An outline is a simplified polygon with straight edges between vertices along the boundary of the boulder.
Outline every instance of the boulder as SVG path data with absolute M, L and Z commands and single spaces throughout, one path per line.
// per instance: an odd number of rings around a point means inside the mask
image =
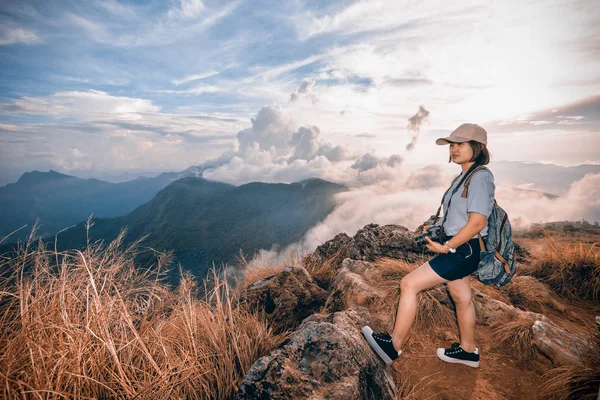
M 532 330 L 536 346 L 539 351 L 553 362 L 553 364 L 560 366 L 565 365 L 572 365 L 581 363 L 582 357 L 595 349 L 591 343 L 585 338 L 577 333 L 569 332 L 557 326 L 549 321 L 536 320 L 532 326 Z
M 372 312 L 376 312 L 376 305 L 387 297 L 387 292 L 380 288 L 370 285 L 365 279 L 364 275 L 369 271 L 373 271 L 374 267 L 371 263 L 360 261 L 354 261 L 349 259 L 345 259 L 342 267 L 337 273 L 331 288 L 330 294 L 325 304 L 325 308 L 329 313 L 359 306 L 363 306 L 367 308 Z
M 583 355 L 594 349 L 593 345 L 584 337 L 560 327 L 541 314 L 533 312 L 520 310 L 501 301 L 496 300 L 476 289 L 473 289 L 473 296 L 478 322 L 487 325 L 504 321 L 509 321 L 520 318 L 534 321 L 531 328 L 532 340 L 538 352 L 550 360 L 555 366 L 570 365 L 580 363 Z
M 290 329 L 294 329 L 302 320 L 320 309 L 327 299 L 327 292 L 318 286 L 313 280 L 308 272 L 302 266 L 291 266 L 274 276 L 255 282 L 247 287 L 240 296 L 240 302 L 248 310 L 259 310 L 271 324 L 277 333 Z
M 417 245 L 414 239 L 414 234 L 404 227 L 396 225 L 388 225 L 380 226 L 376 224 L 370 224 L 359 230 L 352 238 L 343 233 L 336 236 L 319 247 L 311 254 L 305 257 L 303 261 L 306 265 L 318 266 L 328 262 L 334 271 L 330 278 L 334 278 L 344 259 L 349 258 L 353 260 L 373 262 L 380 258 L 385 257 L 412 262 L 418 261 L 424 253 L 433 254 L 423 247 Z M 325 278 L 320 284 L 324 287 L 328 287 L 332 282 Z
M 246 375 L 234 399 L 294 399 L 299 398 L 322 399 L 395 399 L 395 385 L 384 364 L 371 349 L 361 333 L 362 326 L 369 324 L 369 312 L 364 306 L 330 314 L 315 314 L 305 319 L 292 336 L 277 349 L 256 361 Z

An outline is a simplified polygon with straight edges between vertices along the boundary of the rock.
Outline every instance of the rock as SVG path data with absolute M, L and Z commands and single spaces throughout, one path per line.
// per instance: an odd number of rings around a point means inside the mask
M 473 298 L 476 310 L 476 316 L 479 323 L 488 325 L 500 322 L 513 320 L 519 318 L 534 321 L 531 328 L 533 337 L 532 341 L 536 345 L 536 349 L 544 356 L 551 360 L 556 365 L 569 365 L 581 362 L 581 356 L 594 349 L 592 345 L 586 338 L 578 334 L 570 332 L 556 325 L 542 314 L 520 310 L 510 305 L 494 299 L 473 287 Z
M 532 329 L 534 337 L 534 341 L 539 351 L 549 358 L 556 365 L 571 365 L 580 363 L 583 356 L 594 349 L 589 341 L 581 335 L 572 332 L 568 332 L 548 321 L 542 321 L 538 320 L 534 322 Z
M 304 268 L 299 266 L 293 266 L 287 268 L 277 275 L 255 282 L 247 287 L 241 295 L 240 302 L 248 310 L 258 309 L 264 312 L 274 328 L 274 332 L 281 332 L 288 329 L 293 329 L 302 322 L 302 320 L 320 309 L 327 299 L 327 292 L 318 286 Z
M 344 259 L 349 258 L 353 260 L 373 262 L 382 257 L 386 257 L 413 262 L 420 260 L 422 253 L 430 253 L 427 249 L 419 246 L 415 242 L 413 233 L 403 226 L 391 225 L 380 226 L 376 224 L 369 224 L 360 230 L 351 238 L 344 234 L 339 234 L 331 240 L 318 247 L 313 253 L 305 257 L 303 261 L 306 265 L 321 265 L 326 262 L 331 263 L 330 267 L 334 270 L 330 278 L 318 283 L 323 287 L 329 287 Z
M 513 304 L 517 306 L 521 305 L 532 311 L 539 312 L 543 312 L 545 307 L 551 307 L 560 312 L 565 312 L 566 308 L 564 304 L 559 301 L 549 286 L 541 282 L 533 276 L 515 276 L 506 288 L 506 291 Z
M 362 274 L 366 274 L 366 265 L 370 265 L 373 268 L 372 264 L 364 262 L 358 261 L 352 263 L 348 263 L 339 270 L 333 282 L 330 294 L 325 304 L 325 309 L 329 312 L 339 311 L 357 306 L 364 306 L 374 313 L 376 312 L 375 306 L 387 296 L 386 291 L 368 284 L 365 280 Z M 352 269 L 358 272 L 351 272 Z M 348 261 L 347 258 L 344 262 Z
M 256 361 L 246 375 L 235 398 L 239 400 L 246 399 L 294 399 L 299 398 L 322 399 L 395 399 L 395 385 L 384 364 L 371 349 L 359 330 L 369 323 L 369 311 L 363 307 L 357 308 L 331 314 L 314 314 L 303 321 L 291 338 L 270 354 Z
M 532 312 L 520 310 L 499 300 L 494 299 L 490 296 L 475 288 L 472 288 L 473 294 L 473 300 L 475 307 L 477 321 L 482 324 L 489 325 L 499 322 L 511 320 L 517 318 L 528 318 L 534 320 L 548 320 L 544 315 Z

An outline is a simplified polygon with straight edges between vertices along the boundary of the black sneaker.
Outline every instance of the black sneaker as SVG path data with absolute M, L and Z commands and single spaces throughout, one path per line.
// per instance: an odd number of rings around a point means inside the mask
M 480 358 L 477 347 L 474 352 L 467 352 L 463 350 L 459 343 L 455 342 L 451 346 L 450 348 L 437 348 L 437 356 L 442 360 L 451 363 L 460 363 L 475 368 L 479 367 L 479 360 Z
M 370 345 L 375 351 L 384 361 L 387 365 L 392 364 L 393 361 L 401 355 L 401 350 L 396 350 L 392 343 L 392 339 L 390 335 L 386 333 L 374 333 L 369 326 L 364 326 L 362 329 L 363 334 L 367 340 Z

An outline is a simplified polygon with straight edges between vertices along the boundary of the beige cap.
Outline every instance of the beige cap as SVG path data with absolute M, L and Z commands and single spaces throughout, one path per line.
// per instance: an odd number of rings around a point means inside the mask
M 457 128 L 451 133 L 449 137 L 444 138 L 440 138 L 436 140 L 436 144 L 441 145 L 445 145 L 451 143 L 459 143 L 466 142 L 471 140 L 487 145 L 487 131 L 478 125 L 469 123 L 464 123 Z

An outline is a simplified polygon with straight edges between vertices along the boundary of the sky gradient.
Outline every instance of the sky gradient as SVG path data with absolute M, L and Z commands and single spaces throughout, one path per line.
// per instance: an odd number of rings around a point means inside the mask
M 52 169 L 84 177 L 143 171 L 181 171 L 192 165 L 214 165 L 206 176 L 240 184 L 251 180 L 290 181 L 315 176 L 341 181 L 370 179 L 357 176 L 381 166 L 445 164 L 448 148 L 434 145 L 435 138 L 446 135 L 462 122 L 479 123 L 489 131 L 489 146 L 494 159 L 552 163 L 562 165 L 600 162 L 600 4 L 596 1 L 415 2 L 387 1 L 218 1 L 184 0 L 162 1 L 3 1 L 0 5 L 0 185 L 15 181 L 24 171 Z

